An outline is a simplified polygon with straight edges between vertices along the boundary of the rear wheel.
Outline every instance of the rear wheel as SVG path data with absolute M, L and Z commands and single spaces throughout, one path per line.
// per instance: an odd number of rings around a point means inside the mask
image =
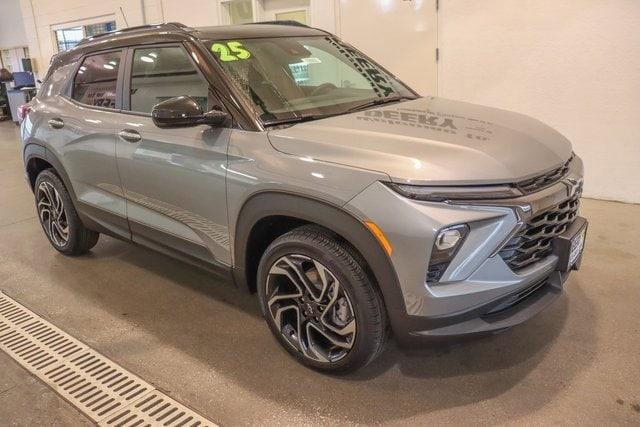
M 304 364 L 318 370 L 334 372 L 344 372 L 353 371 L 366 365 L 381 353 L 387 340 L 388 330 L 386 314 L 381 298 L 363 267 L 351 254 L 347 247 L 339 242 L 330 231 L 314 226 L 303 226 L 278 238 L 268 247 L 263 256 L 258 271 L 258 290 L 263 313 L 272 332 L 285 349 Z
M 61 180 L 50 168 L 41 172 L 36 179 L 35 188 L 35 200 L 40 222 L 47 237 L 54 248 L 65 255 L 79 255 L 87 252 L 96 245 L 100 234 L 83 226 L 71 201 L 71 197 Z

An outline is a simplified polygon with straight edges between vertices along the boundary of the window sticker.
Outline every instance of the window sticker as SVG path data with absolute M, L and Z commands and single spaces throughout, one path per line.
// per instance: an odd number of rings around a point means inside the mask
M 212 44 L 211 51 L 215 53 L 221 61 L 226 62 L 240 60 L 245 60 L 251 58 L 251 53 L 245 49 L 242 43 L 238 41 L 230 41 L 222 43 L 216 43 Z

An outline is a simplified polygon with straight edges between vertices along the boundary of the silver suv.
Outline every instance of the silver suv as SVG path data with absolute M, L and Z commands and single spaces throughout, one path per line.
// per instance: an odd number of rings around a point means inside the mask
M 266 321 L 278 341 L 299 361 L 320 371 L 345 372 L 361 368 L 380 354 L 391 332 L 401 345 L 432 337 L 446 337 L 503 330 L 533 316 L 558 297 L 570 271 L 579 267 L 587 223 L 578 213 L 584 166 L 562 134 L 531 118 L 503 110 L 432 97 L 422 97 L 360 51 L 324 31 L 290 23 L 246 25 L 192 29 L 176 23 L 133 28 L 87 38 L 76 47 L 54 57 L 38 96 L 23 110 L 22 137 L 27 180 L 33 190 L 42 227 L 54 248 L 67 256 L 89 252 L 102 233 L 152 248 L 219 274 L 249 292 L 257 293 Z

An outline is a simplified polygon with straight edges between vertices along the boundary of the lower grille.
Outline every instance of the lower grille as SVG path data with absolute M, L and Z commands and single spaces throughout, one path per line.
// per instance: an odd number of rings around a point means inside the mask
M 547 277 L 522 290 L 508 297 L 503 300 L 496 306 L 493 309 L 486 313 L 486 315 L 491 315 L 499 313 L 509 309 L 522 302 L 534 294 L 544 286 L 547 285 Z
M 521 230 L 500 250 L 499 254 L 512 270 L 517 271 L 544 259 L 552 253 L 552 242 L 555 237 L 563 233 L 575 219 L 578 213 L 580 193 L 536 216 L 529 220 Z
M 439 281 L 450 262 L 437 263 L 439 264 L 430 265 L 427 271 L 426 279 L 427 283 L 434 283 Z

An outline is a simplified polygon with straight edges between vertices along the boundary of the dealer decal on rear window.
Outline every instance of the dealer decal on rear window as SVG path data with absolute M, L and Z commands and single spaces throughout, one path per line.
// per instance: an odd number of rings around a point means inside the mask
M 211 51 L 215 53 L 221 61 L 226 62 L 240 60 L 245 60 L 251 58 L 251 53 L 245 49 L 241 42 L 237 41 L 227 41 L 229 42 L 220 43 L 220 42 L 212 44 Z

